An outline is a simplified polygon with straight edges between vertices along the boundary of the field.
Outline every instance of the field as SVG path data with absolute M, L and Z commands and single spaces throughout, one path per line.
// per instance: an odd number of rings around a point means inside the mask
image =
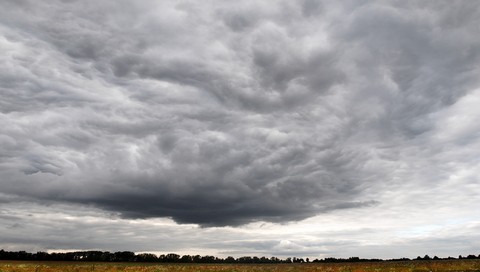
M 219 271 L 226 272 L 275 272 L 283 271 L 298 272 L 320 271 L 337 272 L 366 272 L 370 271 L 375 272 L 381 271 L 398 272 L 416 272 L 454 271 L 458 272 L 463 271 L 475 271 L 480 272 L 480 260 L 441 260 L 439 261 L 413 261 L 362 263 L 337 263 L 321 264 L 317 263 L 291 264 L 165 264 L 143 263 L 98 263 L 76 262 L 32 262 L 0 261 L 0 272 L 83 272 L 89 271 L 108 272 L 127 271 L 158 272 L 168 271 L 201 272 L 215 272 Z

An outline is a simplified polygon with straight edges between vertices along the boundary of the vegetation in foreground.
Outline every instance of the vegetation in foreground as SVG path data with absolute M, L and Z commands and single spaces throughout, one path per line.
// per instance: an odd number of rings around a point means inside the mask
M 147 263 L 119 263 L 79 262 L 41 262 L 19 261 L 0 261 L 0 272 L 76 272 L 91 271 L 106 272 L 129 271 L 156 272 L 166 271 L 201 272 L 215 272 L 219 271 L 226 272 L 275 272 L 283 271 L 298 272 L 320 271 L 337 272 L 376 272 L 380 271 L 399 272 L 434 272 L 449 271 L 453 272 L 468 271 L 475 271 L 480 272 L 480 260 L 476 259 L 463 259 L 461 260 L 423 260 L 388 262 L 368 262 L 346 263 L 307 263 L 275 264 L 169 264 Z

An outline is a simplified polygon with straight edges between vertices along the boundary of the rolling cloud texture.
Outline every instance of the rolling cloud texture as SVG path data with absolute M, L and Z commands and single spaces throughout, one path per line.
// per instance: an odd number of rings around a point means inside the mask
M 478 2 L 470 1 L 148 1 L 5 1 L 0 9 L 0 203 L 64 204 L 96 207 L 129 218 L 169 217 L 178 223 L 192 223 L 204 226 L 236 226 L 257 221 L 284 223 L 344 209 L 365 209 L 409 193 L 426 192 L 426 201 L 434 203 L 461 189 L 478 201 L 480 107 L 480 47 Z M 393 206 L 406 204 L 399 199 Z

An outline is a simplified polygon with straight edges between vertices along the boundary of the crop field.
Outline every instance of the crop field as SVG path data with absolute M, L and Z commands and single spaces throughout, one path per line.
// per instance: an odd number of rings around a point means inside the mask
M 315 263 L 293 264 L 167 264 L 145 263 L 98 263 L 76 262 L 31 262 L 9 261 L 0 261 L 0 272 L 76 272 L 91 271 L 106 272 L 129 271 L 158 272 L 162 271 L 207 272 L 214 272 L 218 271 L 229 272 L 270 272 L 279 271 L 302 272 L 317 271 L 340 272 L 365 272 L 370 271 L 375 272 L 379 271 L 400 272 L 417 272 L 454 271 L 458 272 L 463 271 L 475 271 L 480 272 L 480 260 L 442 260 L 440 261 L 417 261 L 383 262 L 347 263 Z

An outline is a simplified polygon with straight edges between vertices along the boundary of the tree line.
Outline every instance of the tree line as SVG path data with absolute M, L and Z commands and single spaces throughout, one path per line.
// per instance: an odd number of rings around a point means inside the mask
M 264 263 L 320 263 L 360 262 L 398 261 L 409 261 L 409 258 L 391 259 L 387 260 L 377 259 L 365 259 L 357 257 L 343 258 L 328 258 L 311 260 L 308 258 L 297 258 L 297 257 L 282 259 L 275 257 L 255 257 L 247 256 L 236 258 L 230 256 L 225 258 L 221 258 L 213 256 L 187 255 L 182 256 L 174 253 L 164 254 L 158 256 L 151 253 L 141 253 L 137 254 L 133 252 L 129 251 L 110 252 L 106 251 L 82 251 L 55 253 L 41 252 L 31 253 L 24 251 L 6 251 L 2 249 L 0 252 L 0 260 L 42 261 L 74 261 L 97 262 L 147 262 L 170 263 Z M 450 257 L 446 258 L 432 257 L 426 255 L 423 257 L 418 256 L 415 260 L 441 260 L 450 259 L 480 259 L 480 256 L 470 255 L 464 257 L 460 255 L 458 258 Z

